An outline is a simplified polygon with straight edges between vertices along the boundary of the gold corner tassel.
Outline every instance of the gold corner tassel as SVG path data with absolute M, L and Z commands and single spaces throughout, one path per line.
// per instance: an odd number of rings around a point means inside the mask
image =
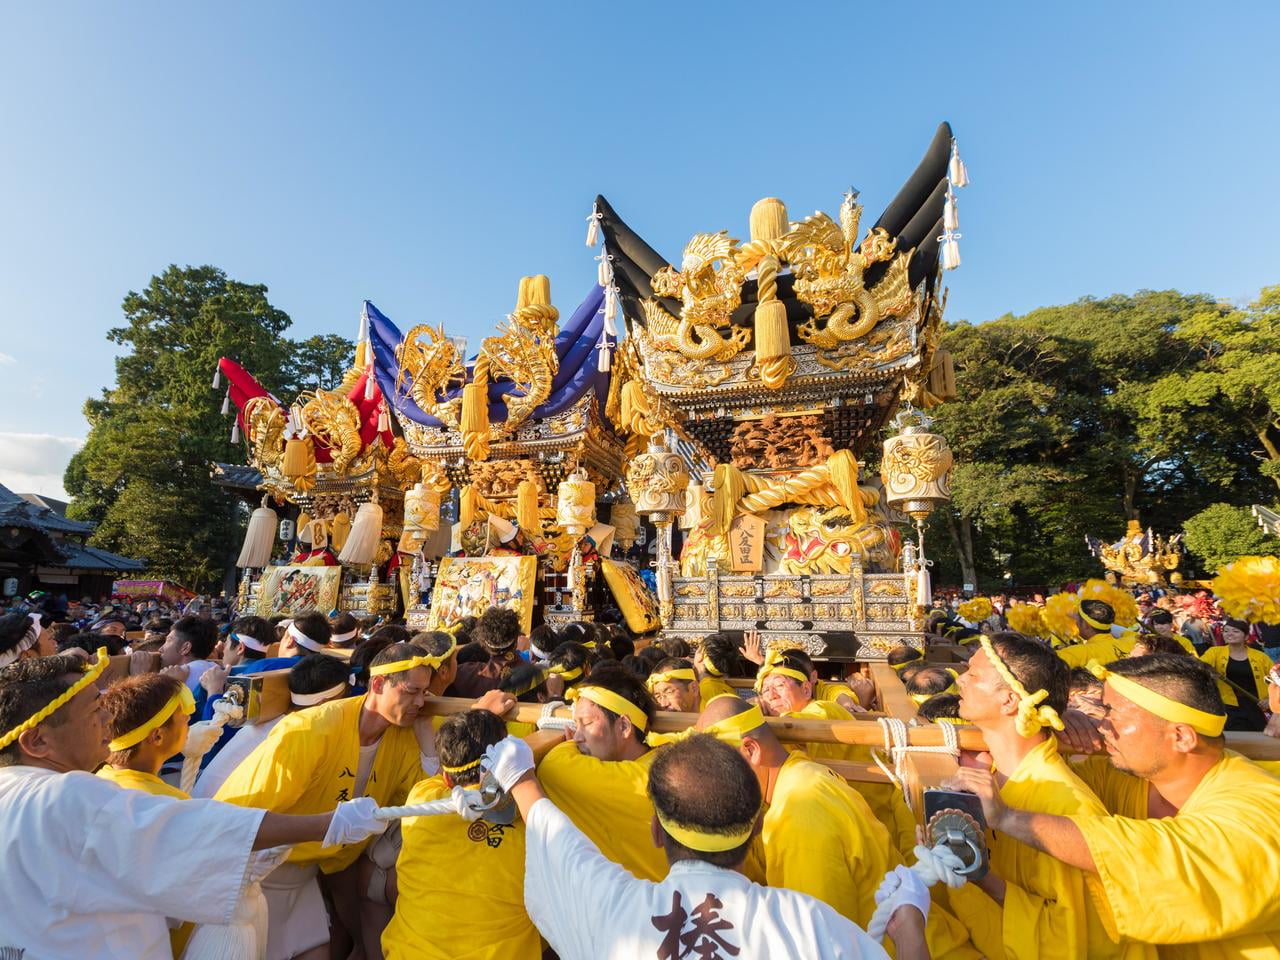
M 794 367 L 791 353 L 790 336 L 785 306 L 777 297 L 777 275 L 780 265 L 778 258 L 772 253 L 760 259 L 757 267 L 758 301 L 754 316 L 754 337 L 756 364 L 763 385 L 772 390 L 781 389 Z M 777 198 L 763 198 L 754 205 L 750 214 L 750 230 L 752 242 L 765 241 L 775 243 L 787 233 L 788 223 L 785 204 Z
M 639 435 L 646 435 L 645 419 L 651 412 L 651 406 L 640 383 L 635 380 L 631 380 L 623 385 L 620 396 L 620 420 L 623 428 Z
M 489 358 L 483 352 L 477 356 L 472 381 L 463 387 L 460 426 L 464 448 L 468 458 L 474 461 L 486 460 L 489 453 L 490 424 L 488 410 Z
M 330 544 L 332 549 L 339 552 L 343 549 L 350 534 L 352 526 L 351 517 L 345 512 L 339 512 L 333 517 L 330 528 L 329 535 Z
M 533 480 L 525 479 L 518 484 L 517 493 L 516 518 L 519 528 L 528 535 L 534 537 L 540 537 L 542 532 L 539 511 L 539 497 L 537 485 Z
M 282 473 L 293 482 L 294 487 L 303 491 L 308 490 L 313 486 L 317 467 L 314 446 L 310 436 L 303 438 L 291 438 L 286 443 L 281 468 Z
M 480 511 L 478 500 L 478 494 L 473 485 L 469 485 L 462 489 L 460 496 L 459 524 L 464 530 L 472 524 Z

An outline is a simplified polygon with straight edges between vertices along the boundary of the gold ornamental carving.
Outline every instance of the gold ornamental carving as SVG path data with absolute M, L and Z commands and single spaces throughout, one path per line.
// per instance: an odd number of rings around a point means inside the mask
M 757 420 L 744 421 L 736 426 L 731 437 L 731 451 L 732 463 L 741 469 L 781 469 L 804 468 L 825 462 L 835 451 L 826 435 L 823 417 L 816 415 L 786 417 L 770 413 Z
M 882 228 L 873 228 L 859 245 L 857 238 L 862 207 L 850 194 L 842 204 L 839 225 L 823 212 L 795 224 L 779 244 L 796 277 L 795 296 L 812 308 L 815 316 L 797 329 L 798 336 L 825 350 L 868 335 L 882 319 L 906 313 L 915 302 L 908 275 L 911 253 L 896 253 L 896 241 Z M 869 266 L 888 261 L 889 268 L 873 287 L 867 288 L 864 275 Z
M 940 434 L 904 432 L 885 441 L 881 467 L 881 476 L 890 502 L 920 500 L 940 501 L 950 499 L 949 474 L 953 461 L 953 456 L 944 438 Z
M 647 329 L 655 348 L 678 352 L 689 359 L 725 361 L 737 355 L 750 339 L 749 327 L 731 328 L 732 313 L 741 305 L 741 289 L 745 274 L 737 263 L 737 240 L 722 232 L 695 234 L 685 246 L 680 269 L 668 266 L 654 274 L 650 284 L 656 296 L 678 298 L 682 301 L 681 317 L 675 318 L 656 300 L 643 300 Z

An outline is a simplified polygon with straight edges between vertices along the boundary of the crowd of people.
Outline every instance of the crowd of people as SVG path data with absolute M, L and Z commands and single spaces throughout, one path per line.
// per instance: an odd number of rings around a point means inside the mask
M 1280 958 L 1280 904 L 1269 878 L 1280 850 L 1280 781 L 1276 767 L 1229 751 L 1224 731 L 1261 729 L 1280 708 L 1264 625 L 1234 621 L 1204 603 L 1195 612 L 1155 597 L 1127 630 L 1114 602 L 1080 594 L 1068 638 L 1026 626 L 1032 619 L 999 597 L 939 607 L 930 617 L 927 649 L 895 647 L 886 659 L 917 712 L 911 724 L 976 727 L 984 749 L 962 751 L 949 788 L 975 794 L 986 822 L 987 869 L 970 877 L 928 841 L 900 783 L 874 773 L 873 748 L 830 737 L 799 743 L 812 727 L 880 716 L 887 694 L 863 666 L 816 663 L 800 649 L 769 649 L 757 634 L 714 634 L 699 641 L 633 636 L 622 626 L 583 622 L 522 632 L 517 614 L 497 607 L 436 632 L 312 611 L 279 620 L 216 613 L 213 602 L 179 610 L 132 610 L 137 620 L 73 623 L 41 610 L 0 615 L 0 826 L 8 856 L 0 880 L 0 951 L 41 960 L 228 956 L 292 959 L 581 958 L 886 957 L 886 942 L 898 958 Z M 257 674 L 287 677 L 288 706 L 256 723 L 226 724 L 230 680 Z M 100 690 L 101 653 L 129 655 L 129 675 Z M 687 730 L 657 732 L 664 711 L 685 715 Z M 451 813 L 413 813 L 444 800 Z M 769 718 L 796 720 L 793 736 Z

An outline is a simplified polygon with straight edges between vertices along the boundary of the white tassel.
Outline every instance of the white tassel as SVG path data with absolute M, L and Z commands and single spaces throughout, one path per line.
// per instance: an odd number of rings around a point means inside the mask
M 917 590 L 916 605 L 928 608 L 931 604 L 931 578 L 928 569 L 928 561 L 921 561 L 918 566 L 917 577 Z
M 949 188 L 947 192 L 946 201 L 944 208 L 944 231 L 951 232 L 958 230 L 958 214 L 956 202 L 953 191 Z
M 604 329 L 607 335 L 615 337 L 618 335 L 617 320 L 617 299 L 616 288 L 610 287 L 606 292 L 604 311 Z
M 222 416 L 227 416 L 230 412 L 230 393 L 228 388 L 228 390 L 224 397 L 220 412 Z
M 603 288 L 608 289 L 612 283 L 612 270 L 609 255 L 603 251 L 599 258 L 598 271 L 598 284 Z
M 952 185 L 958 188 L 966 187 L 970 182 L 966 167 L 958 152 L 958 146 L 956 141 L 953 137 L 951 148 L 951 154 L 949 164 L 949 179 Z
M 362 308 L 356 343 L 358 344 L 369 340 L 369 335 L 370 323 L 367 308 Z
M 238 418 L 233 424 L 231 435 L 231 443 L 235 444 L 240 441 L 240 432 Z
M 389 419 L 385 403 L 380 409 L 377 425 L 377 430 L 379 434 L 387 432 L 390 429 L 389 424 Z
M 593 207 L 593 211 L 587 219 L 589 224 L 586 239 L 586 247 L 593 247 L 597 245 L 599 241 L 599 221 L 600 215 Z
M 602 342 L 599 347 L 599 353 L 597 365 L 598 372 L 608 372 L 610 368 L 611 356 L 611 352 L 606 343 Z
M 941 237 L 942 243 L 942 269 L 947 270 L 954 270 L 960 266 L 961 260 L 957 241 L 961 235 L 954 232 L 948 232 Z
M 375 393 L 375 378 L 373 365 L 371 363 L 367 370 L 367 374 L 364 391 L 364 397 L 366 401 L 374 399 Z
M 221 387 L 221 376 L 220 367 L 216 367 L 212 383 L 212 389 L 216 390 Z
M 359 506 L 350 531 L 338 559 L 342 564 L 366 565 L 372 563 L 376 554 L 376 549 L 382 534 L 383 516 L 382 508 L 377 503 L 367 502 Z
M 267 505 L 267 501 L 264 496 L 263 505 L 253 511 L 250 518 L 242 548 L 236 566 L 242 568 L 262 568 L 269 564 L 276 536 L 278 520 L 276 512 Z

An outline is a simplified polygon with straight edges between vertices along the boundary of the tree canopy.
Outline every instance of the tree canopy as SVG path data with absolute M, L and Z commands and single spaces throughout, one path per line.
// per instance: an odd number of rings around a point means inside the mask
M 1188 519 L 1215 501 L 1241 505 L 1274 499 L 1280 416 L 1280 288 L 1269 288 L 1249 310 L 1237 310 L 1203 295 L 1148 291 L 1044 308 L 978 325 L 959 323 L 949 326 L 941 345 L 953 354 L 960 397 L 937 409 L 938 426 L 956 453 L 952 503 L 934 514 L 929 552 L 937 562 L 935 581 L 998 585 L 1009 573 L 1018 583 L 1050 585 L 1099 574 L 1101 565 L 1087 552 L 1085 534 L 1117 540 L 1132 517 L 1162 533 L 1178 533 Z
M 355 347 L 341 337 L 319 336 L 298 343 L 285 338 L 291 318 L 268 301 L 266 285 L 238 283 L 216 267 L 169 267 L 139 292 L 129 292 L 122 304 L 125 323 L 107 332 L 108 339 L 126 350 L 116 361 L 116 383 L 85 403 L 90 428 L 84 447 L 71 459 L 63 483 L 72 497 L 68 515 L 99 524 L 91 542 L 104 548 L 147 558 L 149 573 L 201 589 L 218 580 L 238 545 L 241 521 L 239 506 L 209 481 L 212 462 L 244 462 L 243 446 L 231 443 L 229 421 L 220 414 L 224 394 L 210 386 L 219 356 L 237 360 L 275 394 L 288 397 L 300 389 L 334 385 Z

